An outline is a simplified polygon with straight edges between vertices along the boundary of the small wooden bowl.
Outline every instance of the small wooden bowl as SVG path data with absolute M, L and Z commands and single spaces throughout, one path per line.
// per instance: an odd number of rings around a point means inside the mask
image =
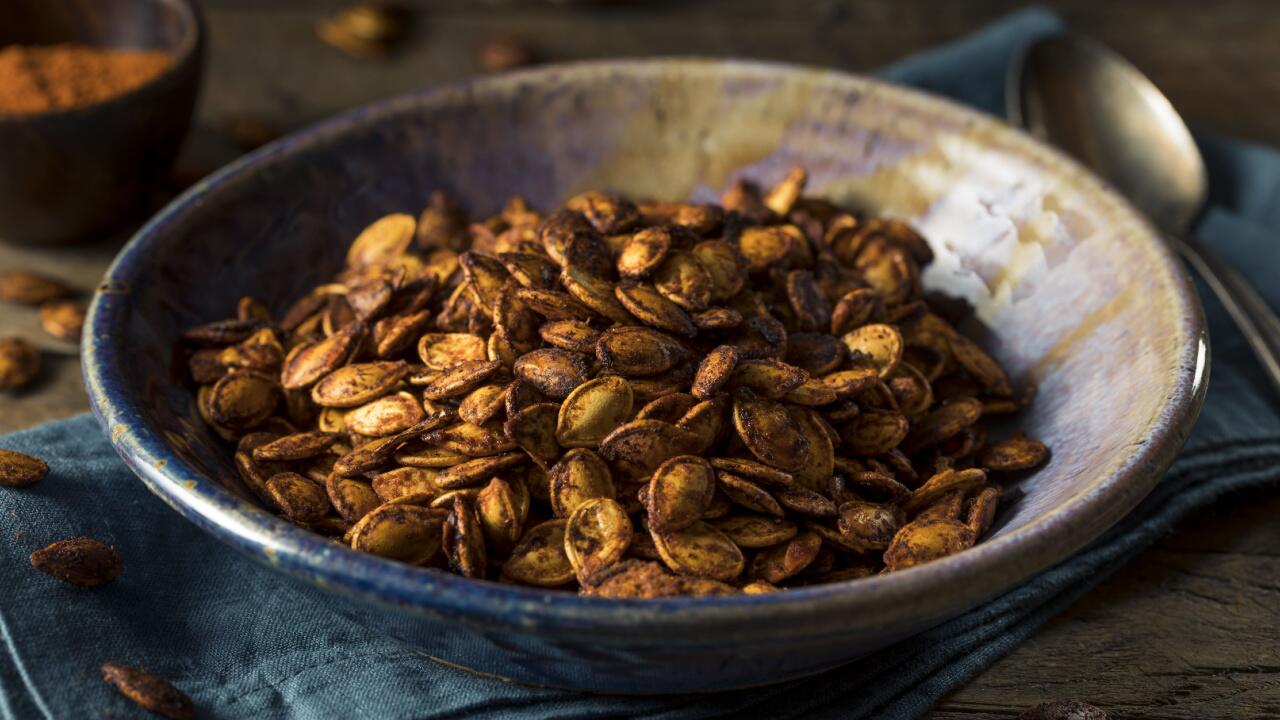
M 155 181 L 165 177 L 191 121 L 203 61 L 204 29 L 200 15 L 187 0 L 4 0 L 0 18 L 0 45 L 76 42 L 94 46 L 163 49 L 174 54 L 172 66 L 147 85 L 103 102 L 67 110 L 33 114 L 0 114 L 0 240 L 27 244 L 62 243 L 83 240 L 130 219 Z

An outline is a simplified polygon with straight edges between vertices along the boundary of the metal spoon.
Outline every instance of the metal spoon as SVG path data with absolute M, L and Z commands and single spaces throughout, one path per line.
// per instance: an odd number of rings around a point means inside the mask
M 1061 147 L 1112 183 L 1156 224 L 1173 248 L 1198 271 L 1238 325 L 1276 390 L 1280 394 L 1280 320 L 1247 282 L 1188 233 L 1205 204 L 1207 192 L 1207 169 L 1186 125 L 1167 99 L 1144 74 L 1118 54 L 1097 43 L 1072 35 L 1059 35 L 1034 42 L 1010 68 L 1007 86 L 1007 112 L 1011 121 L 1027 129 L 1032 135 Z

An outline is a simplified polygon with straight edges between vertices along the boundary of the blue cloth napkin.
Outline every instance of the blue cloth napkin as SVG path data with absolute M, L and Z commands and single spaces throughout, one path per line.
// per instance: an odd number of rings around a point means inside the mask
M 4 579 L 0 587 L 0 714 L 7 720 L 38 718 L 131 717 L 141 713 L 99 680 L 98 665 L 107 661 L 141 665 L 171 680 L 192 697 L 204 718 L 346 718 L 557 717 L 705 718 L 722 716 L 911 718 L 922 714 L 943 694 L 965 683 L 1166 532 L 1181 518 L 1227 492 L 1274 483 L 1280 478 L 1280 413 L 1262 373 L 1219 305 L 1204 293 L 1214 347 L 1212 388 L 1196 431 L 1168 476 L 1136 511 L 1091 548 L 977 610 L 860 661 L 817 677 L 751 691 L 680 697 L 610 697 L 504 684 L 430 662 L 410 649 L 331 614 L 325 595 L 291 583 L 203 534 L 149 494 L 115 455 L 92 418 L 84 416 L 0 438 L 0 446 L 49 458 L 52 475 L 33 488 L 0 493 Z M 1212 170 L 1213 206 L 1199 226 L 1199 233 L 1253 280 L 1273 305 L 1280 306 L 1280 267 L 1274 243 L 1280 223 L 1280 153 L 1219 138 L 1201 140 Z M 1060 30 L 1056 16 L 1035 10 L 1017 14 L 965 40 L 899 64 L 883 74 L 999 114 L 1003 107 L 1003 76 L 1013 52 L 1029 39 Z M 125 559 L 124 572 L 111 586 L 91 591 L 70 587 L 30 569 L 28 552 L 76 533 L 90 535 L 117 546 Z

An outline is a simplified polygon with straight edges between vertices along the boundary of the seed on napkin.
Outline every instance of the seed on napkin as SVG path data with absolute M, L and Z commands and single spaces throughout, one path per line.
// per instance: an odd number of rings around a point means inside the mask
M 35 568 L 63 581 L 82 587 L 96 587 L 108 583 L 120 573 L 122 563 L 120 556 L 112 547 L 91 538 L 83 537 L 74 537 L 51 544 L 30 554 L 30 561 Z
M 48 475 L 49 468 L 46 462 L 42 459 L 14 451 L 0 449 L 0 486 L 7 487 L 25 487 L 35 484 Z
M 104 681 L 116 688 L 123 695 L 147 710 L 173 720 L 190 720 L 195 718 L 195 708 L 190 698 L 167 681 L 137 668 L 110 663 L 106 663 L 101 666 Z

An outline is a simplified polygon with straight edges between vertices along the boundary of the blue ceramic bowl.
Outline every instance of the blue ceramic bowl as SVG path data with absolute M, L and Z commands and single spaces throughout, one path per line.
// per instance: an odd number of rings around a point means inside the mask
M 334 595 L 339 611 L 448 662 L 520 681 L 601 691 L 644 693 L 724 689 L 779 681 L 830 668 L 938 623 L 1009 589 L 1094 539 L 1145 496 L 1180 448 L 1203 399 L 1208 359 L 1201 311 L 1185 274 L 1149 227 L 1121 198 L 1069 160 L 991 118 L 913 91 L 839 73 L 733 61 L 661 60 L 569 65 L 479 80 L 390 100 L 325 122 L 244 157 L 190 190 L 145 226 L 115 260 L 90 309 L 83 367 L 94 408 L 118 451 L 148 487 L 188 519 L 255 559 Z M 271 515 L 240 494 L 227 448 L 200 422 L 190 391 L 169 363 L 182 329 L 228 315 L 242 293 L 262 296 L 277 310 L 339 267 L 347 244 L 369 221 L 392 211 L 417 212 L 433 189 L 445 189 L 480 214 L 494 211 L 513 193 L 545 208 L 580 190 L 600 187 L 667 198 L 710 198 L 739 174 L 772 183 L 795 163 L 810 168 L 812 190 L 838 201 L 910 218 L 932 242 L 938 258 L 925 275 L 926 284 L 969 299 L 986 329 L 983 341 L 1020 382 L 1037 383 L 1040 396 L 1019 422 L 1054 449 L 1049 465 L 1021 484 L 1022 497 L 1001 513 L 993 536 L 970 551 L 903 572 L 767 595 L 720 598 L 615 601 L 478 581 L 358 554 Z

